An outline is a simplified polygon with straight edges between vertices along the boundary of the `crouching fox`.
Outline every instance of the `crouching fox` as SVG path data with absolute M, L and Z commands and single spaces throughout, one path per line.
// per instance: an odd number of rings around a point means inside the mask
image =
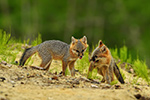
M 77 59 L 79 58 L 81 59 L 83 57 L 84 53 L 86 50 L 88 46 L 87 41 L 87 39 L 85 35 L 84 37 L 80 39 L 75 39 L 73 36 L 72 39 L 71 43 L 69 46 L 68 44 L 58 40 L 52 40 L 46 41 L 38 45 L 31 48 L 26 49 L 23 54 L 20 60 L 20 66 L 23 66 L 28 58 L 34 54 L 34 53 L 38 52 L 39 57 L 43 60 L 42 61 L 39 68 L 48 70 L 50 66 L 53 59 L 56 60 L 61 60 L 62 62 L 62 72 L 64 76 L 65 74 L 65 72 L 68 65 L 69 65 L 70 72 L 73 77 L 75 74 L 74 64 Z
M 88 76 L 86 77 L 90 78 L 91 73 L 94 68 L 97 68 L 97 72 L 101 75 L 103 76 L 102 82 L 106 82 L 105 81 L 109 84 L 114 80 L 114 76 L 113 74 L 114 72 L 116 76 L 119 81 L 123 84 L 125 83 L 119 69 L 114 60 L 109 49 L 107 49 L 109 48 L 105 46 L 101 40 L 100 39 L 98 47 L 93 51 L 90 59 L 90 64 L 88 74 Z

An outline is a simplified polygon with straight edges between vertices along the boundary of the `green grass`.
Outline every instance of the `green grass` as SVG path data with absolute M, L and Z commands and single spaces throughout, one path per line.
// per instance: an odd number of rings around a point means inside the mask
M 15 49 L 17 49 L 17 46 L 19 46 L 19 44 L 15 44 L 19 42 L 20 41 L 16 41 L 11 35 L 12 34 L 6 34 L 6 32 L 2 30 L 0 30 L 0 45 L 1 43 L 0 48 L 0 62 L 3 61 L 5 61 L 9 63 L 14 64 L 15 63 L 16 55 L 17 55 L 19 51 Z
M 142 61 L 141 62 L 138 58 L 137 60 L 135 60 L 133 64 L 134 64 L 133 68 L 138 76 L 143 78 L 144 79 L 148 82 L 149 85 L 150 83 L 150 79 L 148 75 L 148 68 L 146 64 L 146 62 Z
M 31 45 L 34 46 L 38 45 L 38 44 L 42 43 L 42 38 L 40 33 L 38 33 L 38 35 L 36 39 L 32 41 Z
M 1 29 L 0 30 L 0 45 L 1 43 L 0 48 L 0 62 L 2 61 L 6 61 L 7 63 L 16 64 L 15 61 L 17 56 L 20 51 L 23 52 L 24 50 L 22 48 L 22 44 L 29 44 L 30 39 L 29 39 L 25 41 L 23 42 L 25 43 L 21 43 L 19 39 L 16 39 L 11 36 L 11 33 L 7 33 Z M 30 43 L 33 45 L 36 45 L 42 42 L 41 36 L 42 35 L 38 34 L 38 37 Z

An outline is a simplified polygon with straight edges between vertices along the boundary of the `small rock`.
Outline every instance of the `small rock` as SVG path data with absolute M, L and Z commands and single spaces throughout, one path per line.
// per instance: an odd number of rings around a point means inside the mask
M 87 82 L 91 82 L 91 80 L 88 80 L 90 79 L 80 77 L 80 80 L 83 81 Z
M 74 80 L 70 83 L 75 84 L 80 84 L 79 80 Z
M 141 94 L 138 94 L 134 95 L 137 99 L 140 99 L 141 98 Z
M 0 96 L 0 100 L 8 100 L 8 99 L 1 97 Z
M 44 68 L 37 66 L 30 66 L 31 68 L 39 70 L 46 70 Z
M 101 88 L 104 89 L 109 89 L 111 86 L 112 85 L 106 84 Z
M 14 81 L 10 81 L 10 83 L 15 84 L 15 82 Z
M 27 78 L 30 78 L 35 77 L 35 74 L 31 75 L 28 73 L 27 74 Z
M 134 69 L 130 68 L 128 71 L 128 73 L 134 74 Z
M 8 66 L 9 68 L 13 66 L 11 64 L 7 64 L 7 68 Z
M 22 84 L 24 84 L 24 82 L 19 83 Z
M 17 80 L 22 80 L 24 77 L 25 76 L 18 76 Z
M 27 73 L 27 77 L 28 76 L 31 74 Z
M 3 82 L 5 82 L 3 81 L 7 79 L 4 77 L 0 77 L 0 81 Z
M 57 77 L 62 77 L 63 75 L 62 74 L 58 74 Z
M 56 76 L 54 76 L 50 79 L 54 80 L 58 80 L 58 77 Z
M 119 85 L 115 85 L 115 89 L 121 89 L 121 86 Z
M 1 64 L 7 65 L 7 62 L 6 61 L 2 61 Z
M 3 94 L 5 92 L 1 91 L 0 90 L 0 94 Z M 1 100 L 1 99 L 0 98 L 0 100 Z
M 98 84 L 100 84 L 100 82 L 93 80 L 92 79 L 91 83 Z
M 27 67 L 23 67 L 23 69 L 29 69 Z
M 5 94 L 5 96 L 8 96 L 8 94 Z
M 0 64 L 0 69 L 8 69 L 8 67 L 6 65 L 2 64 Z
M 96 85 L 91 84 L 91 87 L 94 88 L 98 88 L 98 86 Z
M 139 91 L 141 91 L 141 89 L 140 88 L 135 86 L 134 88 Z
M 132 68 L 131 67 L 130 71 L 133 75 L 134 72 L 134 69 Z
M 41 75 L 37 74 L 35 75 L 38 77 Z
M 52 78 L 49 78 L 49 80 L 52 80 Z

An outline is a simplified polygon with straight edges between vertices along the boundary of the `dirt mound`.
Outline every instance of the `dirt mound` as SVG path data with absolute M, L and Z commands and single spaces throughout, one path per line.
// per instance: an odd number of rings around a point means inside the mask
M 61 100 L 91 100 L 103 100 L 107 99 L 112 100 L 128 100 L 143 99 L 148 100 L 149 97 L 150 99 L 150 90 L 149 86 L 145 85 L 136 85 L 128 84 L 128 81 L 127 83 L 123 85 L 119 83 L 111 86 L 100 82 L 99 80 L 90 80 L 86 79 L 86 77 L 80 75 L 76 75 L 76 77 L 67 76 L 63 76 L 57 73 L 49 73 L 43 70 L 40 70 L 34 69 L 30 67 L 19 67 L 15 65 L 11 65 L 6 63 L 1 63 L 0 66 L 0 100 Z

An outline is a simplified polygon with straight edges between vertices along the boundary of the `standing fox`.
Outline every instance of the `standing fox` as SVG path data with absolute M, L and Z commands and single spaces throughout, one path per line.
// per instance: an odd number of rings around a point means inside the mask
M 99 42 L 99 46 L 94 50 L 90 59 L 90 63 L 88 75 L 87 77 L 90 78 L 90 71 L 91 73 L 93 69 L 96 68 L 97 68 L 98 73 L 103 76 L 103 78 L 101 82 L 105 82 L 106 81 L 109 85 L 114 79 L 114 77 L 113 72 L 114 72 L 117 78 L 120 82 L 120 83 L 124 84 L 125 83 L 123 79 L 119 69 L 114 60 L 109 49 L 103 44 L 101 40 Z
M 87 41 L 87 39 L 85 35 L 84 37 L 80 39 L 76 39 L 73 37 L 72 36 L 72 41 L 70 45 L 68 45 L 68 44 L 58 40 L 52 40 L 46 41 L 38 45 L 31 48 L 26 49 L 22 56 L 20 60 L 20 66 L 23 66 L 28 58 L 34 54 L 34 53 L 38 52 L 39 57 L 43 60 L 42 61 L 39 68 L 41 69 L 45 69 L 48 70 L 51 64 L 52 60 L 52 59 L 57 60 L 61 60 L 62 62 L 62 72 L 64 76 L 65 74 L 65 72 L 68 65 L 69 65 L 69 69 L 70 69 L 71 76 L 74 76 L 75 74 L 74 64 L 75 62 L 79 57 L 81 60 L 86 50 L 88 46 Z

